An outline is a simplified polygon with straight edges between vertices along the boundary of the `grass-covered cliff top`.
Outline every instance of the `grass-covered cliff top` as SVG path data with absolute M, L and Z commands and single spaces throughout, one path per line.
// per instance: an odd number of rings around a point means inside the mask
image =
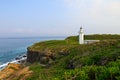
M 68 49 L 66 48 L 71 47 L 75 45 L 78 45 L 78 40 L 74 40 L 74 37 L 76 38 L 77 38 L 77 36 L 73 36 L 73 37 L 70 37 L 70 39 L 65 38 L 67 39 L 64 40 L 53 40 L 40 42 L 36 43 L 27 49 L 29 49 L 31 51 L 49 51 L 47 50 L 56 51 L 62 49 Z
M 37 43 L 33 45 L 28 48 L 30 51 L 41 51 L 52 50 L 56 50 L 56 51 L 65 48 L 63 49 L 67 48 L 79 45 L 78 36 L 72 36 L 68 37 L 64 40 L 57 40 L 45 41 Z M 100 34 L 97 34 L 93 35 L 85 35 L 85 40 L 107 40 L 116 39 L 120 39 L 120 35 L 114 35 L 108 34 L 104 34 L 98 35 Z
M 57 50 L 59 47 L 59 49 L 63 47 L 75 45 L 78 45 L 78 42 L 77 41 L 65 40 L 49 40 L 51 41 L 46 41 L 34 44 L 33 46 L 29 47 L 30 50 L 35 51 L 39 51 L 43 50 L 44 52 L 44 50 L 53 49 Z

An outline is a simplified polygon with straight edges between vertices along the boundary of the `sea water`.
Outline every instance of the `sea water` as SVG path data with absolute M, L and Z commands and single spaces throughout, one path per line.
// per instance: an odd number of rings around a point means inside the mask
M 30 37 L 32 38 L 28 37 L 30 38 L 0 38 L 0 68 L 2 68 L 6 66 L 7 64 L 11 62 L 12 63 L 16 62 L 17 60 L 14 59 L 17 57 L 23 55 L 27 53 L 27 47 L 32 45 L 33 44 L 37 42 L 49 40 L 60 40 L 66 38 L 64 37 Z

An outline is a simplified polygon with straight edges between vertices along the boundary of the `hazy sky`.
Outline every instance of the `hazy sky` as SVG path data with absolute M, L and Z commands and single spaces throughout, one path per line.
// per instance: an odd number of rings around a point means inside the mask
M 16 37 L 35 36 L 60 36 L 77 35 L 79 29 L 82 25 L 86 34 L 96 34 L 100 33 L 103 34 L 107 33 L 111 34 L 119 34 L 120 32 L 120 0 L 0 0 L 0 37 L 4 37 L 5 36 L 10 37 L 18 36 Z

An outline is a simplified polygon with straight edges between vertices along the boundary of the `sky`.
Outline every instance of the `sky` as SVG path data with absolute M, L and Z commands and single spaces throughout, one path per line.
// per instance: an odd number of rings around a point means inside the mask
M 0 0 L 0 37 L 22 37 L 41 36 L 65 36 L 78 35 L 79 28 L 82 26 L 85 34 L 120 34 L 120 0 Z

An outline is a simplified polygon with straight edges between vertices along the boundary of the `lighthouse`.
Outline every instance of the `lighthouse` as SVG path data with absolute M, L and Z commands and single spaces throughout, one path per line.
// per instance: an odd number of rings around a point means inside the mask
M 79 36 L 79 44 L 84 44 L 84 32 L 82 27 L 80 27 Z

